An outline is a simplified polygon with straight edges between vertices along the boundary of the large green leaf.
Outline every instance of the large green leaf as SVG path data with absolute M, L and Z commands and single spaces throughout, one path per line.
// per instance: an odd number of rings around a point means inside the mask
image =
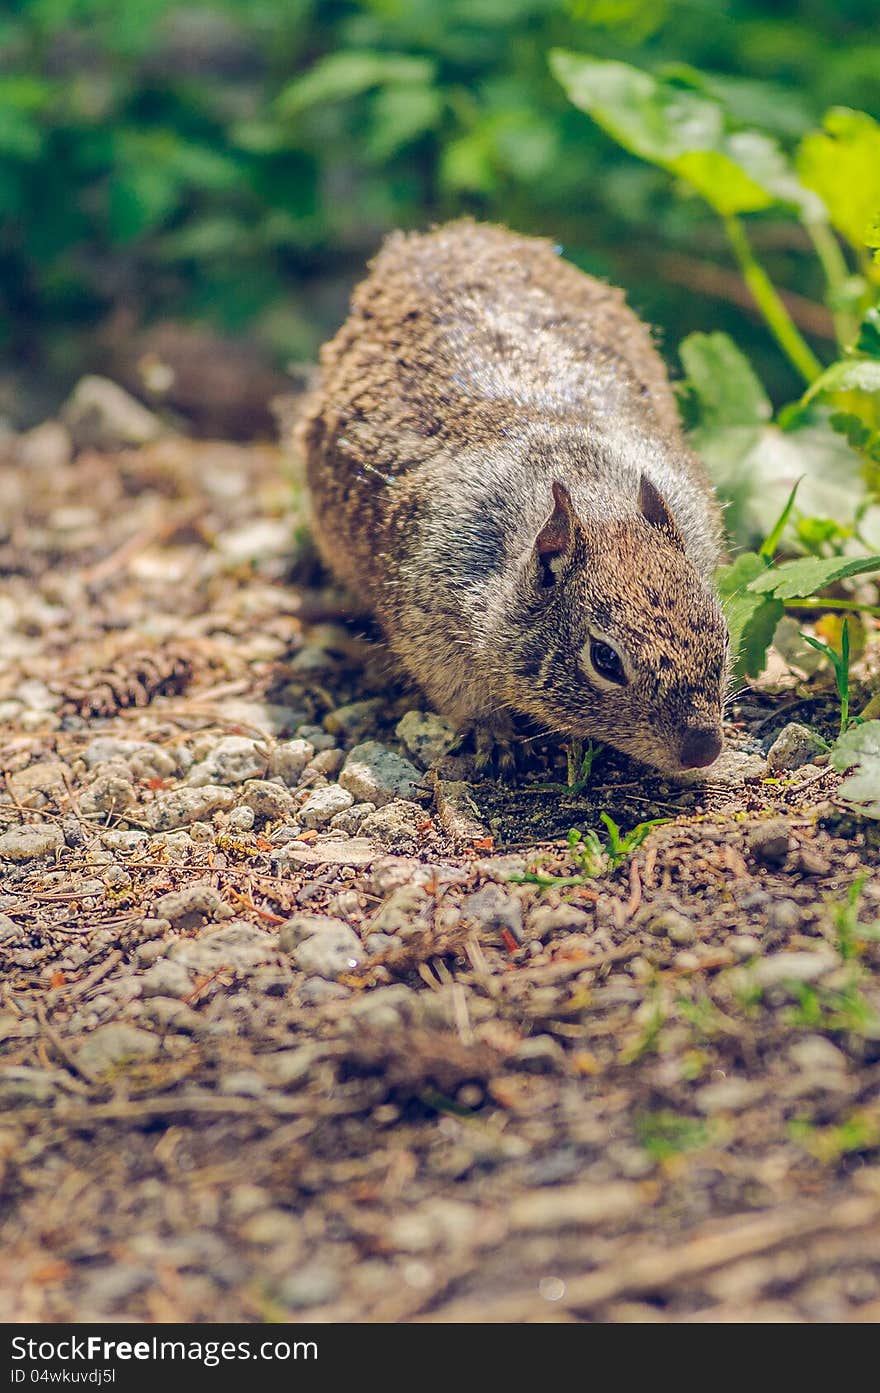
M 880 721 L 872 720 L 853 726 L 841 736 L 832 749 L 830 759 L 832 766 L 839 772 L 853 771 L 839 788 L 838 795 L 866 817 L 880 818 Z
M 679 353 L 687 378 L 687 383 L 697 400 L 701 426 L 710 429 L 731 426 L 761 425 L 772 417 L 772 406 L 749 362 L 729 336 L 721 332 L 693 333 L 684 339 L 679 347 Z
M 880 124 L 864 112 L 838 107 L 830 110 L 824 118 L 824 132 L 811 133 L 802 142 L 797 155 L 797 166 L 802 182 L 822 197 L 833 225 L 859 250 L 867 244 L 871 227 L 880 215 Z
M 844 359 L 834 363 L 813 382 L 800 401 L 799 408 L 805 407 L 818 396 L 841 392 L 857 392 L 869 395 L 880 394 L 880 361 L 868 358 Z
M 858 351 L 869 357 L 880 359 L 880 306 L 872 306 L 865 314 L 861 323 L 855 346 Z
M 282 116 L 291 116 L 319 103 L 342 100 L 386 84 L 431 85 L 437 67 L 432 60 L 415 56 L 368 50 L 350 50 L 331 54 L 321 60 L 305 74 L 287 85 L 277 98 L 277 109 Z
M 781 600 L 810 597 L 836 581 L 860 574 L 880 571 L 880 555 L 855 558 L 835 557 L 831 558 L 803 557 L 766 570 L 749 581 L 748 590 L 756 594 L 772 594 Z
M 735 658 L 734 669 L 753 677 L 758 676 L 765 665 L 766 653 L 773 639 L 774 631 L 784 611 L 781 601 L 773 597 L 753 593 L 749 583 L 767 571 L 767 563 L 757 554 L 749 552 L 739 555 L 733 564 L 720 568 L 716 573 L 716 585 L 731 635 L 731 648 Z
M 722 216 L 756 211 L 780 202 L 796 207 L 806 220 L 821 220 L 825 213 L 820 199 L 802 186 L 774 139 L 754 131 L 727 132 L 723 107 L 710 97 L 661 80 L 627 64 L 556 49 L 550 55 L 550 67 L 573 103 L 588 114 L 626 149 L 687 181 Z

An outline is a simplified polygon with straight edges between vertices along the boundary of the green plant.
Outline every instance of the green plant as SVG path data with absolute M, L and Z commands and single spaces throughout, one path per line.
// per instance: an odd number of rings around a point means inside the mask
M 614 871 L 634 854 L 654 827 L 666 822 L 669 819 L 656 819 L 640 823 L 627 833 L 622 834 L 619 825 L 604 811 L 600 817 L 606 828 L 607 840 L 604 846 L 598 834 L 592 829 L 584 830 L 570 829 L 567 840 L 568 850 L 577 869 L 572 875 L 554 875 L 537 869 L 515 874 L 510 877 L 511 882 L 534 884 L 544 888 L 560 888 L 585 884 L 589 880 Z
M 844 734 L 849 724 L 849 667 L 850 661 L 849 620 L 845 618 L 841 633 L 841 648 L 840 653 L 831 646 L 803 632 L 800 636 L 807 644 L 827 658 L 833 668 L 840 704 L 840 718 L 839 735 Z
M 880 820 L 880 720 L 869 720 L 852 726 L 841 734 L 831 751 L 830 758 L 832 766 L 839 772 L 849 774 L 838 790 L 837 796 L 863 816 Z
M 634 1119 L 636 1135 L 639 1143 L 655 1161 L 663 1162 L 681 1153 L 706 1147 L 714 1140 L 712 1128 L 704 1120 L 685 1116 L 668 1110 L 639 1112 Z
M 579 793 L 586 787 L 590 780 L 594 763 L 601 753 L 604 747 L 601 743 L 576 739 L 572 739 L 567 749 L 567 788 L 573 794 Z
M 606 851 L 610 869 L 614 870 L 630 858 L 642 844 L 653 828 L 668 822 L 669 819 L 661 818 L 644 821 L 638 824 L 627 833 L 622 834 L 619 826 L 607 813 L 601 812 L 600 818 L 605 826 L 608 837 Z
M 782 483 L 797 468 L 798 480 L 786 484 L 784 505 L 757 550 L 745 550 L 719 572 L 719 589 L 727 613 L 739 670 L 752 678 L 761 672 L 778 623 L 786 610 L 829 609 L 880 616 L 880 606 L 862 597 L 823 596 L 828 586 L 880 572 L 880 556 L 870 540 L 880 516 L 880 264 L 880 126 L 867 113 L 835 108 L 826 115 L 823 130 L 806 133 L 792 160 L 774 136 L 745 126 L 698 74 L 678 69 L 659 75 L 593 55 L 554 51 L 550 67 L 572 101 L 629 152 L 658 167 L 702 198 L 721 220 L 742 275 L 773 337 L 807 385 L 800 398 L 773 417 L 772 404 L 747 359 L 724 333 L 690 334 L 679 347 L 686 378 L 682 396 L 694 443 L 732 505 L 729 513 L 735 533 L 754 535 L 753 517 L 765 507 L 768 479 Z M 811 350 L 757 256 L 746 226 L 771 210 L 799 222 L 813 248 L 825 282 L 825 298 L 833 317 L 839 357 L 826 367 Z M 848 721 L 848 656 L 807 637 L 833 664 L 841 698 L 843 731 Z M 775 556 L 790 526 L 797 546 L 812 554 L 778 562 Z M 867 554 L 851 554 L 849 540 L 857 540 Z
M 845 116 L 816 131 L 822 107 L 842 101 L 876 115 L 880 101 L 874 0 L 812 0 L 808 25 L 796 8 L 782 15 L 763 0 L 728 0 L 706 25 L 701 8 L 642 0 L 334 0 L 210 0 L 10 0 L 0 17 L 0 354 L 60 381 L 84 370 L 98 331 L 122 308 L 129 316 L 207 321 L 237 333 L 248 328 L 283 361 L 311 356 L 340 319 L 347 288 L 386 232 L 468 212 L 561 240 L 570 259 L 628 289 L 672 345 L 708 321 L 732 333 L 752 353 L 769 398 L 792 395 L 793 371 L 769 346 L 723 264 L 724 252 L 703 200 L 670 198 L 662 169 L 622 157 L 600 128 L 576 113 L 546 65 L 548 50 L 586 48 L 655 70 L 658 80 L 724 111 L 733 136 L 748 122 L 786 149 L 816 134 L 801 185 L 818 185 L 833 224 L 862 235 L 850 189 L 870 205 L 873 135 L 869 124 Z M 820 260 L 778 235 L 790 205 L 776 201 L 753 213 L 735 212 L 769 281 L 796 288 L 811 307 L 808 324 L 779 296 L 809 354 L 821 358 L 824 327 L 813 323 L 823 273 Z M 860 296 L 844 277 L 839 319 Z M 874 267 L 869 254 L 855 272 L 867 282 Z M 834 243 L 823 252 L 834 275 Z

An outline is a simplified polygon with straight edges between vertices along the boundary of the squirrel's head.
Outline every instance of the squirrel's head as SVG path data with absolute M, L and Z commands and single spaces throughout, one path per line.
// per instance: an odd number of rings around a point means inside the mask
M 652 483 L 643 475 L 638 488 L 637 507 L 630 516 L 602 522 L 584 522 L 563 483 L 553 483 L 548 513 L 518 577 L 516 600 L 517 621 L 511 656 L 516 672 L 509 700 L 550 729 L 603 742 L 669 774 L 712 764 L 722 749 L 722 706 L 729 668 L 729 634 L 718 600 L 686 555 L 684 543 L 666 503 Z

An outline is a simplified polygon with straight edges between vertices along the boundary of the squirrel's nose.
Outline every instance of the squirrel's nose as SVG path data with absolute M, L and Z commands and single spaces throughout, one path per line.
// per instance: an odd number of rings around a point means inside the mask
M 722 748 L 722 734 L 716 729 L 697 729 L 688 729 L 685 734 L 680 751 L 680 759 L 682 768 L 686 769 L 701 768 L 712 764 L 718 757 Z

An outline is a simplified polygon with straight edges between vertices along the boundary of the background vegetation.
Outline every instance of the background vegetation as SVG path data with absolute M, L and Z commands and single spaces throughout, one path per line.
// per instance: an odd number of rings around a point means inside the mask
M 660 327 L 673 361 L 677 342 L 691 330 L 728 330 L 747 352 L 775 405 L 800 391 L 800 376 L 756 316 L 718 217 L 665 169 L 636 159 L 572 104 L 547 59 L 554 48 L 619 59 L 720 100 L 729 126 L 755 125 L 791 152 L 833 105 L 880 115 L 880 38 L 875 0 L 356 0 L 8 0 L 0 20 L 0 358 L 7 366 L 2 410 L 27 415 L 27 393 L 11 394 L 8 383 L 26 381 L 61 392 L 94 358 L 97 346 L 130 326 L 174 318 L 256 336 L 279 362 L 309 358 L 343 314 L 347 291 L 385 231 L 469 212 L 553 236 L 577 263 L 626 286 L 636 307 Z M 793 292 L 792 317 L 822 363 L 836 356 L 822 272 L 801 222 L 773 201 L 748 217 L 751 242 L 776 284 Z

